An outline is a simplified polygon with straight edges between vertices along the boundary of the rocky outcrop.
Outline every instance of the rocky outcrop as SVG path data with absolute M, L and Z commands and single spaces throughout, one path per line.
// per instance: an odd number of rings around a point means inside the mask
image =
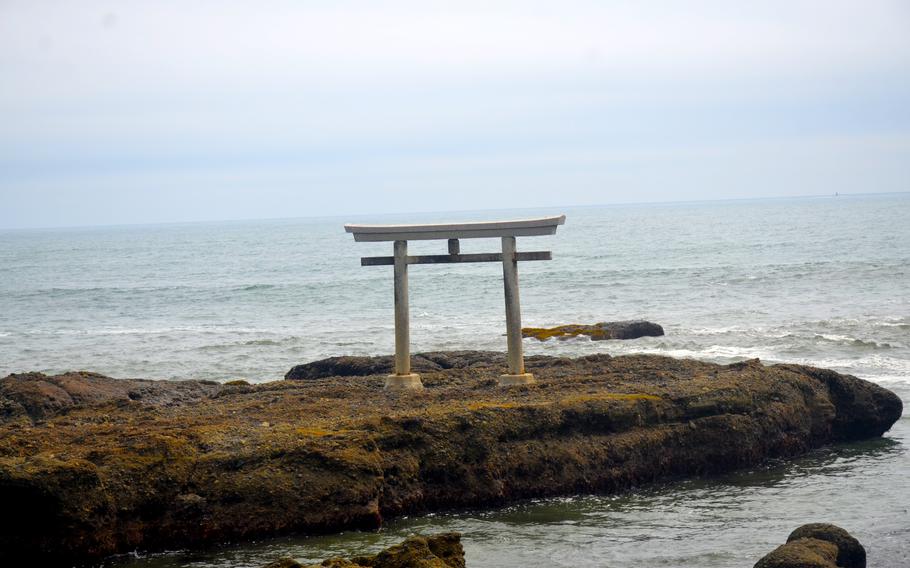
M 883 434 L 902 413 L 901 399 L 883 388 L 854 377 L 797 365 L 764 366 L 756 360 L 726 366 L 653 356 L 528 357 L 527 368 L 537 379 L 537 384 L 499 388 L 495 378 L 505 371 L 505 355 L 464 352 L 426 359 L 439 367 L 422 373 L 423 392 L 384 391 L 382 376 L 334 376 L 251 385 L 230 386 L 199 382 L 119 385 L 116 380 L 89 374 L 15 375 L 0 380 L 0 408 L 11 409 L 0 422 L 0 502 L 7 513 L 0 516 L 0 566 L 26 557 L 43 565 L 68 564 L 124 551 L 170 549 L 294 532 L 320 532 L 380 526 L 385 518 L 455 507 L 493 506 L 524 498 L 593 492 L 614 492 L 651 482 L 753 466 L 767 459 L 798 455 L 825 444 Z M 104 385 L 103 395 L 81 397 L 74 385 Z M 152 389 L 129 395 L 137 385 Z
M 266 565 L 262 568 L 360 568 L 364 567 L 379 568 L 465 568 L 464 551 L 460 541 L 461 537 L 460 533 L 445 533 L 428 537 L 418 536 L 411 536 L 401 543 L 386 549 L 375 555 L 355 557 L 350 559 L 340 558 L 331 558 L 314 565 L 304 565 L 291 558 L 284 558 Z
M 40 420 L 60 413 L 74 407 L 113 402 L 142 401 L 147 404 L 162 406 L 185 404 L 216 393 L 223 387 L 214 381 L 164 381 L 133 379 L 116 379 L 89 372 L 70 372 L 60 375 L 48 376 L 41 373 L 12 374 L 0 381 L 0 422 L 22 416 L 27 416 L 34 420 Z
M 753 568 L 866 568 L 866 551 L 859 541 L 842 528 L 830 524 L 815 523 L 802 526 L 792 532 L 785 543 L 758 561 Z
M 394 358 L 390 356 L 342 356 L 328 358 L 295 366 L 285 375 L 285 380 L 295 380 L 316 379 L 336 376 L 345 377 L 357 376 L 386 375 L 391 373 L 394 365 Z M 464 369 L 472 367 L 496 365 L 504 361 L 505 354 L 489 351 L 450 351 L 446 352 L 429 352 L 414 354 L 411 358 L 411 371 L 418 373 L 436 372 L 451 369 Z
M 563 339 L 580 336 L 589 336 L 593 341 L 608 340 L 626 340 L 649 336 L 664 336 L 664 329 L 658 324 L 642 320 L 628 320 L 630 321 L 602 322 L 594 324 L 571 324 L 548 328 L 522 328 L 522 337 L 528 337 L 544 341 L 552 338 Z

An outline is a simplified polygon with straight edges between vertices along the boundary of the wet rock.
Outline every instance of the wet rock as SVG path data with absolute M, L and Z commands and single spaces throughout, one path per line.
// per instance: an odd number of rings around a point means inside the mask
M 902 400 L 889 391 L 850 375 L 841 374 L 831 370 L 799 365 L 782 365 L 778 367 L 796 370 L 824 384 L 836 413 L 831 424 L 832 435 L 842 440 L 857 440 L 880 435 L 893 424 L 892 416 L 900 417 L 902 413 Z M 866 418 L 857 421 L 861 416 Z
M 89 372 L 69 372 L 63 374 L 50 376 L 39 373 L 12 374 L 0 381 L 0 422 L 21 417 L 28 417 L 34 421 L 46 419 L 74 407 L 107 403 L 134 401 L 152 405 L 182 404 L 210 396 L 222 389 L 219 384 L 209 381 L 161 381 L 134 379 L 116 379 Z
M 271 562 L 263 566 L 262 568 L 303 568 L 304 565 L 297 561 L 291 558 L 281 558 L 281 559 Z
M 782 545 L 764 557 L 755 564 L 754 568 L 837 568 L 836 559 L 838 550 L 835 544 L 816 539 L 807 538 L 795 540 Z
M 785 543 L 758 561 L 753 568 L 866 568 L 866 553 L 862 545 L 844 529 L 830 524 L 814 523 L 801 526 L 792 532 Z
M 285 380 L 298 380 L 358 376 L 385 375 L 392 373 L 394 362 L 393 356 L 341 356 L 329 358 L 295 366 L 285 376 Z M 420 373 L 485 366 L 501 366 L 506 364 L 504 354 L 496 352 L 476 351 L 451 351 L 449 352 L 430 352 L 414 354 L 411 358 L 411 368 L 413 372 Z
M 585 335 L 595 341 L 606 340 L 623 340 L 634 339 L 647 336 L 664 336 L 664 329 L 658 324 L 642 320 L 628 320 L 630 321 L 602 322 L 594 324 L 571 324 L 559 326 L 552 328 L 522 328 L 522 337 L 528 337 L 544 341 L 551 338 L 564 339 Z
M 796 456 L 825 444 L 881 434 L 901 415 L 901 401 L 886 389 L 853 377 L 795 365 L 724 365 L 654 356 L 529 357 L 527 363 L 538 382 L 523 389 L 498 389 L 495 379 L 505 365 L 504 353 L 460 352 L 422 355 L 435 366 L 424 377 L 428 388 L 418 393 L 384 392 L 380 377 L 336 376 L 328 380 L 293 380 L 244 386 L 116 380 L 90 374 L 62 378 L 33 374 L 0 378 L 0 401 L 19 416 L 0 421 L 0 503 L 16 515 L 0 515 L 0 566 L 22 558 L 38 558 L 42 564 L 83 562 L 118 552 L 189 548 L 274 535 L 379 527 L 386 518 L 450 508 L 485 507 L 536 497 L 583 493 L 611 493 L 653 482 L 752 467 L 766 460 Z M 427 544 L 434 557 L 447 556 Z
M 792 532 L 788 538 L 788 542 L 794 541 L 805 538 L 810 538 L 827 541 L 837 546 L 838 551 L 836 561 L 837 566 L 845 568 L 866 568 L 866 552 L 861 543 L 844 529 L 832 524 L 813 523 L 801 526 Z
M 304 566 L 291 559 L 282 559 L 264 566 L 263 568 L 359 568 L 363 567 L 382 568 L 465 568 L 464 550 L 460 542 L 461 535 L 457 533 L 445 533 L 428 537 L 418 536 L 411 536 L 401 543 L 388 548 L 372 556 L 362 556 L 349 559 L 339 558 L 330 558 L 319 564 Z

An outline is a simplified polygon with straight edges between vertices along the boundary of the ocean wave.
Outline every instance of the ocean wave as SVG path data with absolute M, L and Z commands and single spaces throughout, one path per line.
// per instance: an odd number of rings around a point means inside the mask
M 879 342 L 872 340 L 865 340 L 848 336 L 827 334 L 815 334 L 814 338 L 846 346 L 855 347 L 875 349 L 890 349 L 899 348 L 900 346 L 885 342 Z
M 254 284 L 250 285 L 247 285 L 236 288 L 237 290 L 242 291 L 252 291 L 269 290 L 277 288 L 279 286 L 272 284 Z
M 722 326 L 717 328 L 707 327 L 686 328 L 680 331 L 685 334 L 690 334 L 699 336 L 704 335 L 720 335 L 732 333 L 741 333 L 755 331 L 755 330 L 750 329 L 739 326 Z
M 675 345 L 668 343 L 660 343 L 654 346 L 646 347 L 628 345 L 628 347 L 623 346 L 618 350 L 625 354 L 631 354 L 635 353 L 660 355 L 673 357 L 706 360 L 717 362 L 729 362 L 733 360 L 758 359 L 773 359 L 774 353 L 765 349 L 724 345 L 713 345 L 705 347 L 690 347 Z
M 253 333 L 275 333 L 275 330 L 267 330 L 252 328 L 211 326 L 177 326 L 173 327 L 149 328 L 111 328 L 89 329 L 61 329 L 55 330 L 33 329 L 25 331 L 24 335 L 83 335 L 96 336 L 119 335 L 159 335 L 173 333 L 242 333 L 246 334 Z
M 259 339 L 251 340 L 240 343 L 240 345 L 251 346 L 277 346 L 296 343 L 304 339 L 299 336 L 289 336 L 278 339 Z
M 816 322 L 807 322 L 808 325 L 815 325 L 828 328 L 861 327 L 868 327 L 899 328 L 906 329 L 910 328 L 910 317 L 902 317 L 898 316 L 890 317 L 885 317 L 867 316 L 869 317 L 839 318 L 833 318 L 815 321 Z

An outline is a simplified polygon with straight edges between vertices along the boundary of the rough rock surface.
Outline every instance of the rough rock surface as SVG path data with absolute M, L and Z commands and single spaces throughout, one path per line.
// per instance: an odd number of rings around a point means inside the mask
M 528 337 L 544 341 L 554 337 L 562 340 L 582 335 L 590 337 L 593 341 L 608 340 L 626 340 L 649 336 L 664 336 L 664 329 L 658 324 L 642 320 L 628 320 L 630 321 L 602 322 L 594 324 L 571 324 L 559 326 L 552 328 L 522 328 L 522 337 Z
M 295 366 L 284 376 L 286 380 L 316 379 L 335 376 L 346 377 L 357 376 L 386 375 L 392 372 L 394 364 L 393 356 L 342 356 L 328 358 Z M 487 351 L 450 351 L 446 352 L 429 352 L 414 354 L 411 358 L 411 372 L 423 373 L 453 369 L 464 369 L 474 366 L 488 366 L 496 363 L 497 359 L 504 358 L 504 354 Z
M 851 535 L 845 530 L 832 524 L 814 523 L 801 526 L 792 532 L 785 543 L 758 561 L 753 568 L 866 568 L 866 553 L 864 547 Z
M 794 541 L 805 538 L 811 538 L 825 541 L 835 544 L 838 550 L 836 561 L 837 566 L 848 568 L 866 568 L 866 551 L 860 542 L 845 530 L 835 525 L 822 523 L 813 523 L 801 526 L 792 532 L 788 538 L 788 542 Z
M 445 533 L 428 537 L 413 536 L 400 543 L 382 551 L 376 555 L 355 557 L 350 559 L 338 558 L 331 558 L 314 565 L 304 565 L 290 558 L 284 558 L 266 565 L 262 568 L 317 568 L 321 567 L 338 568 L 359 568 L 363 567 L 382 568 L 465 568 L 464 551 L 460 541 L 461 537 L 460 533 Z
M 164 381 L 133 379 L 116 379 L 89 372 L 70 372 L 61 375 L 49 376 L 39 373 L 12 374 L 0 381 L 0 422 L 23 415 L 38 420 L 54 415 L 73 407 L 117 401 L 123 402 L 140 401 L 150 404 L 164 406 L 188 403 L 212 395 L 223 387 L 214 381 Z
M 901 399 L 885 389 L 854 377 L 797 365 L 764 366 L 754 360 L 727 366 L 655 356 L 528 357 L 527 364 L 538 384 L 501 389 L 494 379 L 506 370 L 504 354 L 458 353 L 435 361 L 442 369 L 423 372 L 424 391 L 384 391 L 382 374 L 230 386 L 198 382 L 124 382 L 84 373 L 57 376 L 15 375 L 0 380 L 0 407 L 13 410 L 0 417 L 0 501 L 11 514 L 0 515 L 0 566 L 26 557 L 43 565 L 66 564 L 124 551 L 172 549 L 293 532 L 320 532 L 379 526 L 384 518 L 456 507 L 492 506 L 530 497 L 589 492 L 615 492 L 647 482 L 747 468 L 769 458 L 793 456 L 825 444 L 883 434 L 902 413 Z M 155 395 L 121 396 L 127 384 L 153 386 Z M 68 384 L 63 390 L 73 403 L 51 388 L 44 399 L 33 387 Z M 102 396 L 73 396 L 80 389 L 98 385 Z

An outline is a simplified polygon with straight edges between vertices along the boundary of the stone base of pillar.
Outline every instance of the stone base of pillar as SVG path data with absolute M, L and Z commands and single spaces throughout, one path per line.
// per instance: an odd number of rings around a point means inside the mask
M 499 386 L 508 386 L 530 384 L 537 383 L 532 373 L 524 373 L 515 375 L 509 374 L 504 374 L 499 376 L 498 381 Z
M 420 375 L 411 373 L 403 375 L 393 374 L 386 377 L 384 388 L 390 390 L 419 390 L 425 388 L 420 379 Z

